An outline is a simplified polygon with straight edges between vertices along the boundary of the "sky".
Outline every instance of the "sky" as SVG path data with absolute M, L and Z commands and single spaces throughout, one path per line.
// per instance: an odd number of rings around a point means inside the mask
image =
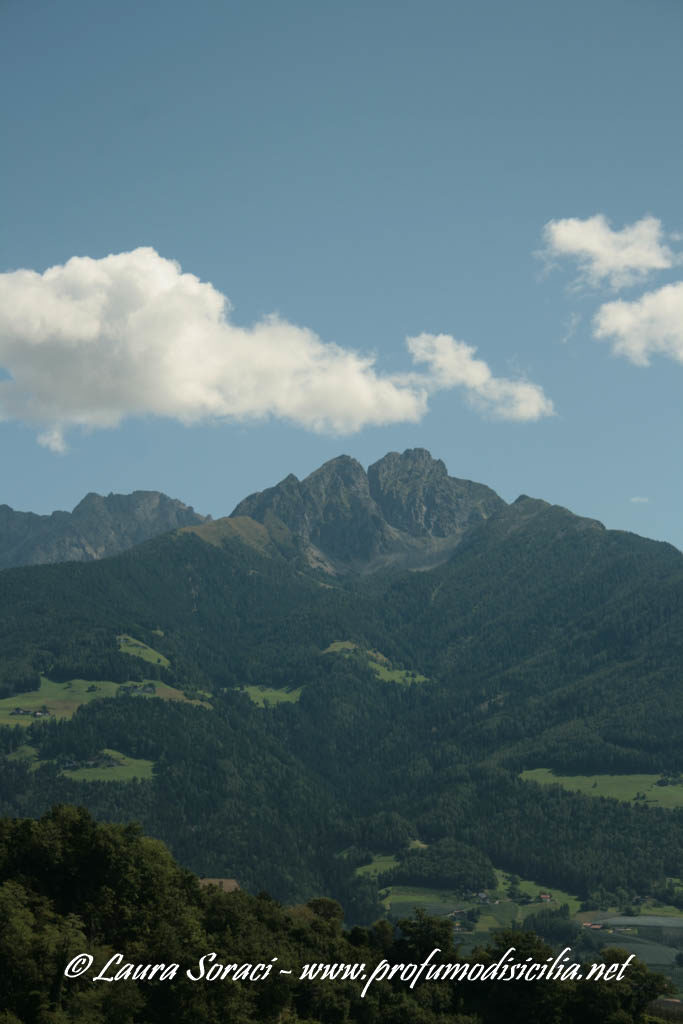
M 445 462 L 451 475 L 486 483 L 509 502 L 524 492 L 619 528 L 683 546 L 683 475 L 678 461 L 683 422 L 683 4 L 678 0 L 517 0 L 361 0 L 201 0 L 164 3 L 0 0 L 0 86 L 4 97 L 0 194 L 0 503 L 40 513 L 73 508 L 85 494 L 158 489 L 218 518 L 244 498 L 293 472 L 300 478 L 342 452 L 368 465 L 388 452 L 423 446 Z

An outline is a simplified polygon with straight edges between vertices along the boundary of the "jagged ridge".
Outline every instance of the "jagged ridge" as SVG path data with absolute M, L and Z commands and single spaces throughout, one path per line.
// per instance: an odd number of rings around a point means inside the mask
M 47 515 L 16 511 L 5 505 L 0 506 L 0 569 L 26 565 L 70 561 L 89 561 L 116 554 L 162 533 L 205 522 L 206 518 L 181 502 L 157 491 L 136 491 L 129 495 L 111 494 L 105 497 L 94 493 L 88 494 L 71 512 L 57 511 Z
M 387 567 L 428 568 L 446 560 L 468 530 L 506 508 L 505 502 L 489 487 L 449 476 L 443 461 L 432 458 L 429 452 L 421 448 L 389 453 L 366 470 L 347 454 L 332 459 L 301 481 L 291 474 L 274 487 L 247 497 L 234 509 L 232 516 L 248 516 L 268 526 L 276 521 L 284 525 L 298 539 L 302 556 L 309 565 L 321 567 L 331 573 L 370 572 Z

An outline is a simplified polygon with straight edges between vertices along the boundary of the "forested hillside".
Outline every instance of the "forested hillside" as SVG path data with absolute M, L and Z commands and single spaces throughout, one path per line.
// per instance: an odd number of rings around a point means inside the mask
M 39 815 L 56 802 L 82 803 L 102 820 L 140 820 L 148 833 L 164 839 L 181 863 L 209 876 L 236 877 L 245 887 L 291 901 L 324 894 L 343 900 L 348 921 L 365 923 L 383 911 L 381 890 L 389 885 L 445 883 L 464 892 L 486 887 L 494 867 L 545 881 L 587 900 L 597 892 L 641 898 L 667 887 L 676 901 L 683 853 L 683 810 L 647 802 L 620 802 L 523 781 L 520 772 L 541 767 L 570 773 L 631 772 L 664 782 L 682 771 L 683 556 L 670 546 L 612 530 L 544 502 L 524 497 L 473 517 L 447 562 L 427 571 L 388 570 L 338 575 L 303 564 L 300 543 L 281 519 L 264 513 L 264 523 L 242 516 L 177 531 L 103 561 L 13 569 L 0 573 L 0 748 L 3 752 L 0 806 L 9 815 Z M 427 484 L 406 486 L 406 522 L 416 524 L 435 507 L 443 524 L 450 484 L 432 494 L 433 468 L 425 459 Z M 387 509 L 398 523 L 401 474 L 385 485 Z M 387 874 L 359 870 L 379 853 L 392 859 Z

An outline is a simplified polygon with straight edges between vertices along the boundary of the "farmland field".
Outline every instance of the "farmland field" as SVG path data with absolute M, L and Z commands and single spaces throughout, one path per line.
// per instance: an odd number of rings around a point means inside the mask
M 519 905 L 522 915 L 535 912 L 540 906 L 548 906 L 557 908 L 563 904 L 568 904 L 571 915 L 577 914 L 581 903 L 577 897 L 565 891 L 555 887 L 549 886 L 530 880 L 521 878 L 518 887 L 520 891 L 532 899 L 531 904 Z M 497 898 L 504 897 L 510 875 L 499 869 L 495 869 L 499 889 L 491 895 Z M 547 903 L 538 899 L 541 892 L 549 894 L 552 900 Z
M 12 725 L 27 726 L 41 720 L 33 714 L 46 708 L 49 716 L 59 719 L 70 719 L 78 707 L 93 700 L 118 696 L 123 685 L 135 688 L 138 693 L 146 683 L 154 686 L 155 692 L 146 696 L 159 698 L 165 700 L 176 700 L 206 707 L 211 707 L 205 701 L 197 700 L 189 701 L 181 691 L 162 682 L 146 680 L 124 684 L 118 684 L 111 681 L 97 681 L 76 679 L 61 683 L 54 682 L 42 676 L 40 689 L 14 695 L 0 700 L 0 725 Z M 11 714 L 18 708 L 22 709 L 26 714 Z
M 39 690 L 21 693 L 0 700 L 0 724 L 27 726 L 38 720 L 32 714 L 41 710 L 45 707 L 50 715 L 58 719 L 71 718 L 76 709 L 82 704 L 105 697 L 116 697 L 119 685 L 110 681 L 89 681 L 76 679 L 63 683 L 56 683 L 42 676 Z M 11 715 L 16 707 L 31 713 L 27 715 Z
M 467 910 L 478 909 L 481 915 L 476 925 L 477 932 L 485 932 L 502 927 L 510 927 L 515 920 L 520 921 L 544 908 L 558 909 L 562 904 L 568 904 L 572 916 L 578 912 L 580 902 L 575 896 L 563 890 L 520 877 L 518 884 L 519 891 L 531 902 L 516 902 L 509 899 L 507 892 L 510 876 L 500 869 L 495 869 L 497 884 L 496 890 L 487 890 L 488 902 L 483 902 L 471 896 L 464 896 L 452 890 L 413 886 L 392 886 L 383 891 L 383 903 L 393 916 L 406 916 L 412 913 L 414 907 L 421 907 L 435 915 L 448 914 L 457 909 Z M 372 869 L 381 862 L 394 859 L 376 855 L 372 864 L 358 869 L 356 873 L 378 873 Z M 540 892 L 551 896 L 549 901 L 540 900 Z M 380 870 L 385 870 L 392 865 L 388 863 Z

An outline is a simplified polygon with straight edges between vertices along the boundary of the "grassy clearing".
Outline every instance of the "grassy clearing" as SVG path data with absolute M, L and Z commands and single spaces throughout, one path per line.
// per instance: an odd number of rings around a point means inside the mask
M 428 681 L 427 677 L 415 672 L 395 668 L 387 657 L 377 650 L 364 650 L 352 641 L 336 641 L 329 645 L 322 653 L 340 653 L 348 656 L 355 652 L 360 656 L 364 658 L 369 666 L 382 681 L 397 683 L 401 685 L 409 685 Z
M 399 886 L 394 886 L 382 891 L 383 895 L 382 901 L 386 909 L 395 917 L 410 916 L 415 908 L 421 908 L 436 916 L 448 914 L 457 909 L 469 909 L 473 904 L 453 890 L 443 889 L 432 889 L 425 887 Z
M 170 667 L 170 662 L 166 657 L 146 644 L 130 636 L 124 634 L 117 637 L 119 649 L 122 653 L 128 654 L 142 659 L 150 663 L 157 664 L 167 668 Z
M 466 911 L 478 908 L 481 915 L 476 925 L 477 932 L 487 933 L 493 929 L 509 927 L 544 908 L 558 909 L 562 904 L 568 904 L 572 916 L 579 910 L 580 902 L 575 896 L 558 888 L 541 884 L 533 880 L 520 878 L 519 890 L 532 900 L 528 903 L 512 902 L 507 895 L 510 876 L 500 869 L 495 869 L 497 889 L 487 890 L 489 901 L 482 903 L 476 898 L 461 895 L 452 890 L 405 886 L 392 886 L 382 891 L 383 904 L 395 916 L 408 916 L 417 906 L 436 916 L 451 914 L 456 910 Z M 357 870 L 357 873 L 370 873 L 371 864 Z M 545 901 L 539 898 L 541 892 L 551 895 L 551 900 Z M 467 924 L 463 921 L 460 926 L 467 929 Z M 378 854 L 373 860 L 373 864 L 379 860 Z
M 647 912 L 657 916 L 676 918 L 680 920 L 683 916 L 681 909 L 671 905 L 661 905 L 653 901 L 647 905 Z
M 376 661 L 375 659 L 368 655 L 368 661 L 370 666 L 381 680 L 387 682 L 393 682 L 402 685 L 410 685 L 414 683 L 427 682 L 427 677 L 407 670 L 389 668 L 385 665 Z
M 375 854 L 371 863 L 356 868 L 355 873 L 358 876 L 366 876 L 375 877 L 384 872 L 392 869 L 398 866 L 398 859 L 393 855 Z
M 387 854 L 375 853 L 371 863 L 356 868 L 355 874 L 375 877 L 384 872 L 399 866 L 399 861 L 397 857 L 391 854 Z M 418 839 L 413 839 L 408 843 L 409 849 L 426 849 L 428 845 Z
M 520 891 L 532 899 L 532 903 L 519 905 L 520 915 L 526 917 L 530 913 L 535 913 L 541 907 L 559 908 L 563 904 L 568 904 L 572 916 L 578 912 L 581 901 L 575 896 L 558 888 L 542 884 L 533 880 L 520 878 L 519 886 Z M 495 869 L 497 888 L 495 892 L 491 894 L 493 899 L 507 899 L 507 889 L 509 885 L 510 874 L 499 869 Z M 550 894 L 551 901 L 542 901 L 539 897 L 540 893 Z
M 292 690 L 276 689 L 270 687 L 255 685 L 241 688 L 240 692 L 244 693 L 256 704 L 261 707 L 287 702 L 293 703 L 298 701 L 301 695 L 302 691 L 301 687 Z
M 121 752 L 113 749 L 100 750 L 100 764 L 82 765 L 74 769 L 63 769 L 60 774 L 70 779 L 78 781 L 107 781 L 128 782 L 134 779 L 151 779 L 153 774 L 154 762 L 148 760 L 129 757 Z M 8 760 L 28 762 L 30 770 L 34 771 L 41 766 L 50 762 L 40 760 L 37 748 L 24 743 L 8 756 Z
M 46 709 L 48 714 L 57 719 L 70 719 L 78 707 L 93 700 L 120 696 L 123 685 L 131 689 L 133 693 L 165 700 L 175 700 L 209 708 L 211 704 L 198 699 L 188 700 L 180 690 L 158 681 L 146 680 L 124 684 L 118 684 L 111 681 L 92 681 L 76 679 L 63 683 L 56 683 L 42 676 L 40 690 L 19 694 L 0 700 L 0 725 L 17 725 L 26 727 L 41 719 L 34 717 L 34 712 Z M 152 694 L 141 694 L 144 685 L 152 685 L 156 691 Z M 17 707 L 29 713 L 21 715 L 11 714 Z
M 153 775 L 154 762 L 148 760 L 129 757 L 114 749 L 105 749 L 100 752 L 115 763 L 80 767 L 73 770 L 64 770 L 60 773 L 70 779 L 78 781 L 105 781 L 128 782 L 134 779 L 151 779 Z
M 70 718 L 80 705 L 99 698 L 116 696 L 118 685 L 110 681 L 88 681 L 75 679 L 65 683 L 56 683 L 42 676 L 39 690 L 14 695 L 0 700 L 0 724 L 27 726 L 38 720 L 33 714 L 46 708 L 49 714 L 58 719 Z M 31 713 L 26 715 L 11 715 L 16 707 Z
M 180 690 L 165 683 L 157 681 L 144 680 L 139 684 L 133 684 L 141 687 L 147 683 L 152 683 L 155 688 L 155 692 L 152 696 L 164 700 L 176 700 L 181 702 L 203 707 L 212 710 L 212 705 L 206 700 L 196 698 L 190 699 Z
M 634 802 L 636 797 L 640 793 L 644 794 L 645 800 L 637 801 L 670 809 L 683 807 L 683 784 L 660 786 L 656 784 L 662 775 L 654 774 L 631 774 L 619 775 L 599 774 L 587 776 L 566 776 L 556 775 L 549 769 L 539 768 L 520 773 L 523 779 L 543 784 L 558 784 L 566 789 L 597 797 L 611 797 L 624 802 Z
M 508 901 L 484 909 L 476 925 L 477 932 L 489 932 L 501 928 L 512 928 L 516 922 L 519 922 L 523 915 L 519 911 L 520 909 L 517 904 Z

